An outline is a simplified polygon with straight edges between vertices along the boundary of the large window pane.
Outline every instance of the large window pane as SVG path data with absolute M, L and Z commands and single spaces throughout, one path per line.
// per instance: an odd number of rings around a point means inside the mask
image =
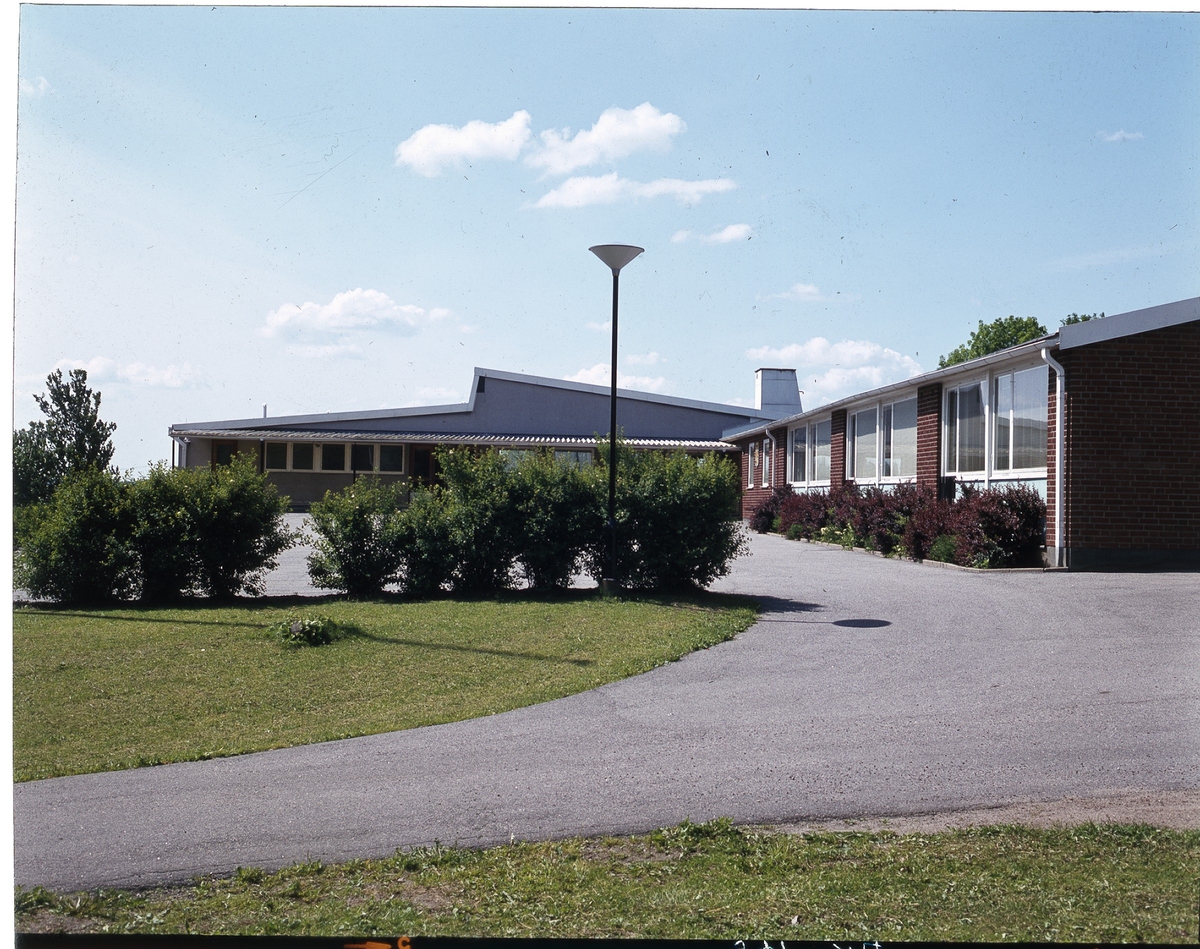
M 792 469 L 791 480 L 795 482 L 804 482 L 806 478 L 807 444 L 807 427 L 791 429 L 792 447 L 791 453 L 792 463 Z
M 311 444 L 293 444 L 292 449 L 292 466 L 293 470 L 312 470 L 314 463 L 314 446 Z
M 280 443 L 269 442 L 265 444 L 264 457 L 264 466 L 268 469 L 286 469 L 287 465 L 287 443 Z
M 387 472 L 403 472 L 404 445 L 381 445 L 379 453 L 380 457 L 380 471 Z
M 831 421 L 827 420 L 814 425 L 813 466 L 812 478 L 817 481 L 830 481 L 831 461 Z
M 993 410 L 995 422 L 994 451 L 993 470 L 1007 470 L 1012 467 L 1011 458 L 1012 374 L 1004 374 L 996 378 L 994 387 Z
M 321 470 L 345 471 L 345 444 L 323 444 L 321 448 Z
M 877 472 L 877 410 L 873 408 L 853 414 L 853 478 L 861 480 L 875 479 Z
M 983 400 L 981 383 L 959 388 L 958 409 L 958 459 L 960 472 L 982 471 L 984 467 L 984 455 L 985 441 Z
M 884 406 L 884 477 L 913 477 L 916 472 L 916 458 L 917 400 L 914 398 Z
M 1013 374 L 1013 468 L 1045 467 L 1046 463 L 1047 429 L 1047 406 L 1048 368 L 1045 365 Z
M 370 471 L 374 470 L 374 445 L 352 445 L 351 452 L 352 469 L 357 472 Z

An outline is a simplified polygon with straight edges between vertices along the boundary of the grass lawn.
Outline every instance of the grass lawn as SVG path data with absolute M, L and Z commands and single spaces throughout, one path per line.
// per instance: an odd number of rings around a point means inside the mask
M 1200 831 L 1168 831 L 1142 826 L 1096 826 L 1043 830 L 1004 826 L 930 834 L 846 833 L 794 836 L 751 832 L 719 821 L 701 825 L 686 824 L 645 836 L 518 844 L 485 850 L 427 849 L 334 866 L 306 864 L 271 874 L 245 869 L 228 879 L 205 879 L 193 886 L 131 893 L 112 891 L 66 897 L 39 890 L 18 892 L 16 929 L 25 931 L 402 936 L 684 937 L 834 940 L 917 940 L 1195 943 L 1198 933 L 1196 867 L 1200 860 Z
M 565 696 L 642 672 L 738 634 L 756 619 L 756 607 L 746 598 L 704 594 L 685 598 L 637 597 L 614 600 L 583 592 L 547 598 L 518 594 L 489 600 L 252 602 L 244 606 L 86 610 L 28 607 L 14 611 L 14 774 L 17 781 L 243 753 L 478 717 Z M 291 616 L 318 613 L 355 628 L 350 636 L 321 647 L 286 648 L 274 639 L 267 628 Z

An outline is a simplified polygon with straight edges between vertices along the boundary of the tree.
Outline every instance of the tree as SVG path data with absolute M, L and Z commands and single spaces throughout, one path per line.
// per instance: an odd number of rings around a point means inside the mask
M 1089 314 L 1078 314 L 1073 312 L 1061 321 L 1061 325 L 1070 325 L 1089 321 L 1097 319 L 1102 319 L 1106 316 L 1104 312 Z
M 76 369 L 70 371 L 69 381 L 64 380 L 61 370 L 56 370 L 47 377 L 48 394 L 33 397 L 47 418 L 45 422 L 33 422 L 27 428 L 14 433 L 14 499 L 17 506 L 47 500 L 67 475 L 92 469 L 103 470 L 109 468 L 114 452 L 111 436 L 117 425 L 100 421 L 99 414 L 101 394 L 88 388 L 86 370 Z
M 1049 331 L 1032 317 L 1019 318 L 1011 315 L 986 324 L 979 320 L 977 330 L 972 333 L 967 343 L 958 347 L 939 359 L 939 369 L 954 365 L 1045 336 Z

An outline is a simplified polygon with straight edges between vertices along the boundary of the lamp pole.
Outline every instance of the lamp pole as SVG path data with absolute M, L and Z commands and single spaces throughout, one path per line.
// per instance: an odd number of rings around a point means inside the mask
M 612 332 L 610 398 L 609 459 L 609 484 L 607 518 L 606 526 L 609 536 L 609 555 L 606 573 L 601 582 L 602 589 L 607 593 L 615 593 L 620 589 L 617 574 L 617 538 L 615 517 L 617 406 L 618 306 L 619 271 L 643 252 L 643 248 L 630 245 L 612 244 L 591 246 L 589 250 L 611 269 L 613 281 L 612 300 Z

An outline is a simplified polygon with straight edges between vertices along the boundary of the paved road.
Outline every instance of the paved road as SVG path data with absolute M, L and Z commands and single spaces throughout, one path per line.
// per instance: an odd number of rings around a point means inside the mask
M 754 537 L 753 551 L 719 587 L 767 598 L 763 619 L 742 636 L 645 675 L 557 701 L 479 720 L 219 760 L 27 783 L 15 787 L 16 883 L 67 889 L 166 883 L 249 864 L 272 868 L 305 859 L 336 860 L 436 842 L 474 845 L 599 832 L 637 832 L 681 821 L 728 816 L 739 822 L 788 823 L 815 819 L 916 814 L 1141 790 L 1200 790 L 1200 600 L 1196 574 L 973 573 L 894 561 L 771 537 Z

